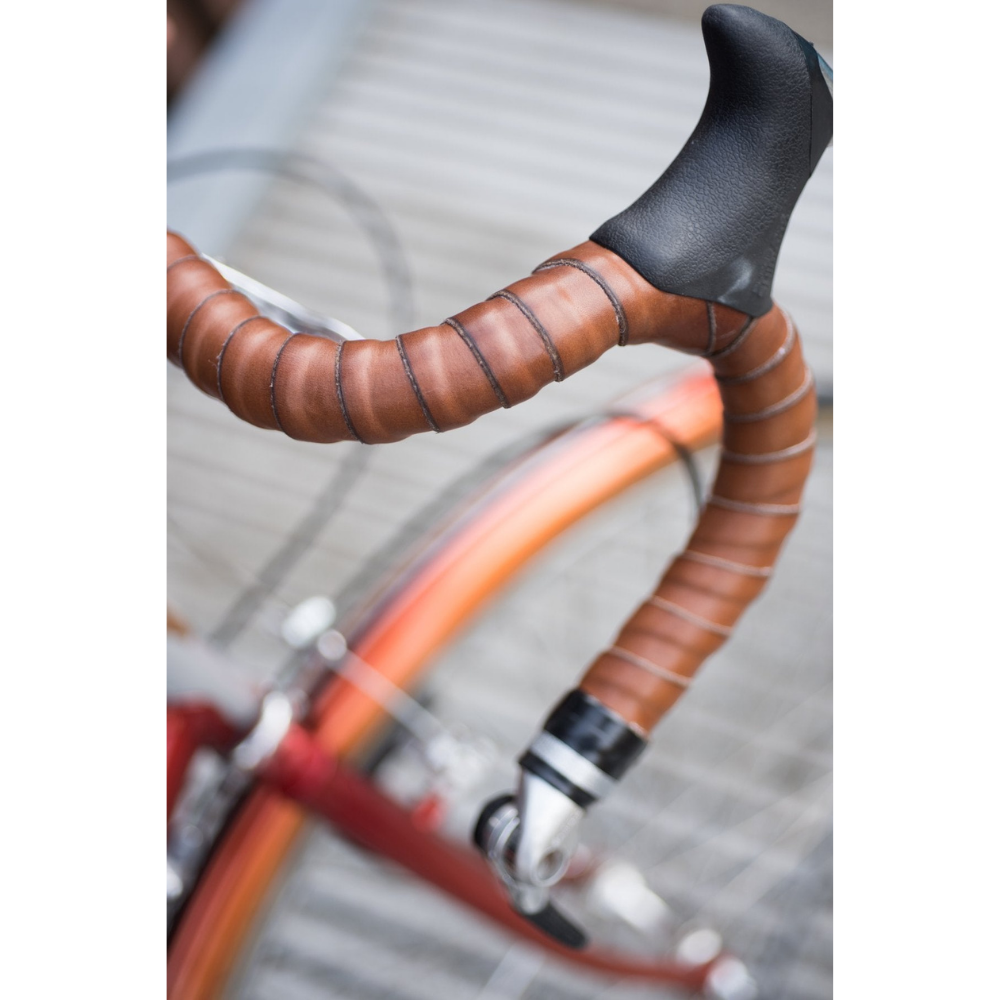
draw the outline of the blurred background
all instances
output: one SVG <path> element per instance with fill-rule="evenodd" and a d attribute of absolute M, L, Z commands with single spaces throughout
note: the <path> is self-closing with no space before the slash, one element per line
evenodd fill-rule
<path fill-rule="evenodd" d="M 169 224 L 201 249 L 373 338 L 437 322 L 530 272 L 542 259 L 577 243 L 647 188 L 682 145 L 699 117 L 709 78 L 695 2 L 582 0 L 170 0 L 168 72 Z M 826 407 L 805 511 L 774 582 L 656 736 L 656 754 L 643 765 L 655 777 L 656 803 L 610 802 L 597 835 L 627 846 L 682 928 L 711 926 L 745 959 L 770 999 L 831 996 L 831 821 L 832 149 L 820 163 L 792 218 L 778 267 L 774 294 L 796 319 Z M 389 447 L 313 446 L 251 428 L 169 368 L 169 599 L 178 612 L 259 681 L 274 675 L 288 655 L 276 632 L 289 607 L 314 594 L 331 595 L 345 611 L 428 523 L 423 513 L 465 489 L 478 468 L 556 425 L 607 409 L 625 392 L 656 375 L 690 366 L 691 359 L 648 346 L 611 352 L 593 366 L 509 412 L 501 411 L 446 436 L 424 435 Z M 632 997 L 663 995 L 567 971 L 319 830 L 288 881 L 232 995 L 251 998 Z M 557 694 L 570 685 L 683 543 L 694 512 L 685 473 L 677 469 L 649 482 L 560 541 L 442 660 L 434 711 L 505 732 L 515 754 Z M 755 6 L 788 22 L 833 64 L 831 4 L 776 0 Z M 713 455 L 697 459 L 708 476 Z"/>

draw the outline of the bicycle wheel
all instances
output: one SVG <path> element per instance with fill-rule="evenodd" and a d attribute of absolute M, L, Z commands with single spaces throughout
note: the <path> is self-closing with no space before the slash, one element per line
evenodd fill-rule
<path fill-rule="evenodd" d="M 675 476 L 670 483 L 631 490 L 623 502 L 636 517 L 607 508 L 559 544 L 523 585 L 506 598 L 475 629 L 438 660 L 433 679 L 436 711 L 447 720 L 462 720 L 480 733 L 504 734 L 503 752 L 496 758 L 509 766 L 551 697 L 566 684 L 662 564 L 663 554 L 683 538 L 690 506 L 685 476 Z M 303 867 L 295 871 L 247 967 L 237 974 L 232 996 L 291 996 L 299 989 L 315 995 L 427 995 L 419 991 L 401 992 L 406 973 L 377 961 L 379 933 L 389 947 L 409 940 L 425 954 L 447 952 L 458 964 L 459 974 L 445 972 L 448 961 L 418 967 L 437 995 L 461 995 L 497 976 L 516 979 L 531 970 L 538 995 L 589 996 L 610 986 L 608 980 L 582 979 L 574 973 L 541 970 L 534 955 L 517 950 L 497 969 L 504 938 L 429 902 L 415 886 L 401 889 L 395 876 L 374 869 L 350 850 L 325 838 L 308 846 Z M 658 431 L 627 421 L 613 421 L 578 432 L 575 446 L 592 482 L 601 460 L 592 443 L 616 427 L 624 436 L 614 443 L 617 474 L 592 490 L 588 500 L 566 483 L 557 502 L 538 488 L 538 475 L 554 484 L 565 480 L 567 447 L 555 442 L 500 476 L 453 527 L 434 537 L 392 586 L 355 616 L 354 647 L 372 662 L 398 666 L 408 650 L 410 670 L 396 679 L 409 684 L 443 644 L 466 625 L 468 617 L 545 542 L 593 508 L 677 456 Z M 812 758 L 793 740 L 780 751 L 796 766 L 778 781 L 745 770 L 748 755 L 777 751 L 773 729 L 790 725 L 769 713 L 782 705 L 751 689 L 760 728 L 733 726 L 733 703 L 716 685 L 732 683 L 734 674 L 723 665 L 708 696 L 690 695 L 679 724 L 669 726 L 647 770 L 658 800 L 674 803 L 671 853 L 702 865 L 707 878 L 677 880 L 677 857 L 660 859 L 650 877 L 662 903 L 645 898 L 663 916 L 664 896 L 688 924 L 707 903 L 703 890 L 726 881 L 726 858 L 736 888 L 761 882 L 753 873 L 794 855 L 780 845 L 748 863 L 761 838 L 745 837 L 742 852 L 731 847 L 743 831 L 794 810 L 804 795 L 825 803 L 822 778 L 809 771 L 823 768 L 821 751 Z M 251 799 L 228 836 L 177 934 L 172 957 L 172 996 L 213 996 L 231 969 L 242 938 L 252 930 L 251 912 L 266 903 L 303 826 L 296 809 L 258 793 Z M 593 821 L 592 842 L 600 857 L 603 846 L 628 848 L 634 870 L 650 867 L 650 843 L 672 825 L 652 815 L 649 801 L 637 803 L 629 785 Z M 377 706 L 357 691 L 336 710 L 328 709 L 318 726 L 332 748 L 343 749 L 381 716 Z M 484 563 L 482 549 L 469 548 L 485 589 L 473 593 L 461 561 L 440 562 L 459 531 L 486 541 L 499 519 L 508 526 L 507 546 L 501 537 Z M 605 562 L 610 555 L 630 563 L 612 601 L 594 602 L 596 578 L 576 568 L 571 596 L 567 590 L 567 561 Z M 508 540 L 521 529 L 511 521 L 510 477 L 523 481 L 526 468 L 536 476 L 528 505 L 539 530 L 520 550 L 511 551 Z M 707 384 L 691 383 L 683 402 L 691 425 L 679 435 L 689 445 L 703 444 L 710 433 Z M 511 778 L 500 771 L 456 799 L 447 822 L 459 833 L 491 782 L 495 791 Z M 431 905 L 452 936 L 451 944 L 419 932 L 398 902 L 400 890 L 417 912 Z M 427 568 L 436 566 L 447 620 L 429 623 L 426 616 Z M 515 618 L 523 623 L 517 664 L 501 663 L 488 651 L 511 646 L 493 642 L 499 628 L 509 639 Z M 713 754 L 737 766 L 734 774 L 722 769 L 700 794 L 690 780 L 706 773 Z M 740 907 L 730 892 L 722 909 L 709 907 L 712 924 L 726 916 L 740 939 Z M 809 738 L 823 740 L 812 729 L 825 718 L 822 689 L 801 707 L 813 724 Z M 694 739 L 702 755 L 676 762 L 677 749 L 693 734 L 713 733 L 715 740 Z M 622 544 L 621 525 L 663 542 L 653 547 Z M 699 819 L 712 824 L 721 853 L 694 838 Z M 399 791 L 405 747 L 383 771 Z M 376 943 L 359 952 L 357 937 L 346 928 L 370 928 Z M 330 863 L 347 894 L 330 894 Z M 825 814 L 822 808 L 807 829 L 810 845 Z M 563 670 L 538 671 L 540 653 Z M 787 928 L 761 938 L 772 951 Z M 632 465 L 621 457 L 622 439 L 633 446 Z M 648 951 L 665 947 L 662 936 L 644 942 Z M 814 672 L 823 673 L 823 657 L 812 657 Z M 642 940 L 628 942 L 610 935 L 620 946 L 643 946 Z M 761 941 L 749 941 L 750 951 L 761 952 Z M 571 608 L 576 624 L 569 628 L 565 617 Z M 740 658 L 741 645 L 723 663 Z M 490 669 L 468 670 L 469 661 Z M 335 952 L 334 962 L 316 952 Z M 701 427 L 696 429 L 700 393 Z M 317 977 L 327 985 L 317 993 Z M 799 905 L 803 892 L 792 893 Z"/>

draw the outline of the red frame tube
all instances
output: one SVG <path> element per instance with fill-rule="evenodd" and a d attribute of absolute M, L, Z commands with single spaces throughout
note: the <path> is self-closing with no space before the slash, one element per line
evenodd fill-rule
<path fill-rule="evenodd" d="M 409 812 L 378 791 L 369 780 L 327 755 L 317 739 L 300 726 L 293 726 L 259 776 L 263 783 L 332 823 L 338 830 L 366 848 L 397 863 L 520 936 L 574 963 L 614 974 L 663 982 L 698 990 L 703 988 L 713 963 L 692 966 L 670 961 L 650 962 L 592 948 L 581 951 L 565 948 L 514 912 L 496 878 L 479 855 L 420 826 Z"/>

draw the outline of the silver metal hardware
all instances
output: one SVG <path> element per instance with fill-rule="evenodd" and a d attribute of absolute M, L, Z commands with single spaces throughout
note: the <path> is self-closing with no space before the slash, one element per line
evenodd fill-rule
<path fill-rule="evenodd" d="M 262 314 L 283 325 L 293 328 L 295 332 L 313 333 L 340 342 L 366 339 L 346 323 L 331 317 L 327 317 L 309 309 L 287 296 L 227 265 L 207 255 L 201 255 L 203 259 L 212 265 L 232 286 L 245 294 L 260 310 Z"/>
<path fill-rule="evenodd" d="M 348 652 L 348 644 L 345 636 L 339 631 L 332 629 L 327 629 L 316 641 L 316 651 L 330 665 L 334 665 L 340 662 Z"/>
<path fill-rule="evenodd" d="M 758 996 L 758 988 L 743 962 L 731 956 L 725 956 L 713 964 L 706 980 L 705 995 L 713 1000 L 755 1000 Z"/>
<path fill-rule="evenodd" d="M 520 882 L 546 888 L 558 882 L 567 869 L 577 842 L 579 825 L 584 815 L 584 809 L 543 779 L 534 774 L 522 770 L 516 798 L 520 827 L 513 862 L 513 875 Z"/>
<path fill-rule="evenodd" d="M 168 858 L 167 863 L 167 896 L 168 904 L 172 903 L 180 899 L 184 891 L 184 882 L 182 876 Z"/>
<path fill-rule="evenodd" d="M 584 809 L 543 779 L 523 770 L 516 796 L 495 806 L 486 820 L 480 846 L 508 890 L 513 906 L 524 914 L 537 914 L 549 903 L 549 889 L 560 880 L 567 870 L 577 845 L 578 828 L 584 814 Z"/>
<path fill-rule="evenodd" d="M 548 764 L 579 788 L 598 799 L 604 798 L 617 784 L 614 779 L 562 741 L 543 729 L 537 736 L 529 748 L 529 752 Z"/>
<path fill-rule="evenodd" d="M 296 708 L 292 699 L 285 692 L 271 691 L 264 697 L 258 722 L 245 738 L 232 751 L 232 761 L 241 771 L 252 772 L 258 769 L 271 758 L 288 732 L 296 716 Z"/>
<path fill-rule="evenodd" d="M 615 860 L 603 864 L 590 881 L 588 892 L 590 903 L 602 912 L 619 920 L 623 920 L 644 934 L 661 936 L 670 929 L 673 922 L 673 914 L 665 900 L 651 888 L 640 869 L 628 862 Z"/>
<path fill-rule="evenodd" d="M 337 611 L 334 602 L 323 596 L 313 596 L 297 604 L 284 619 L 280 628 L 280 635 L 284 642 L 294 650 L 301 651 L 314 644 L 319 637 L 329 630 L 336 620 Z"/>
<path fill-rule="evenodd" d="M 488 822 L 488 828 L 483 846 L 488 859 L 508 891 L 513 906 L 522 913 L 529 914 L 539 913 L 548 904 L 548 889 L 518 880 L 513 873 L 515 852 L 520 828 L 520 819 L 517 807 L 512 800 L 496 807 Z"/>
<path fill-rule="evenodd" d="M 214 841 L 231 811 L 248 787 L 250 778 L 230 764 L 212 756 L 195 759 L 186 790 L 178 803 L 170 823 L 168 836 L 167 907 L 168 923 L 174 920 L 204 863 L 209 847 Z"/>
<path fill-rule="evenodd" d="M 336 674 L 369 696 L 418 740 L 426 745 L 446 731 L 446 727 L 408 692 L 355 654 L 348 648 L 346 639 L 340 634 L 331 630 L 317 639 L 317 651 L 327 667 L 335 670 Z"/>
<path fill-rule="evenodd" d="M 676 952 L 676 957 L 679 962 L 692 966 L 699 966 L 707 964 L 715 959 L 721 954 L 723 944 L 721 936 L 718 932 L 710 928 L 701 927 L 690 930 L 679 941 Z"/>

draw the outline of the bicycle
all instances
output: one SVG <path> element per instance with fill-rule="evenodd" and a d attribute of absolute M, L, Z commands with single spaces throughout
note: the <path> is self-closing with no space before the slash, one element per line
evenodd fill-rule
<path fill-rule="evenodd" d="M 656 340 L 664 318 L 683 324 L 681 346 L 689 351 L 713 354 L 722 371 L 723 389 L 731 420 L 728 462 L 740 468 L 729 475 L 729 485 L 752 478 L 755 467 L 791 463 L 799 480 L 803 479 L 813 441 L 808 429 L 813 420 L 811 384 L 798 355 L 793 328 L 772 311 L 763 313 L 772 320 L 753 322 L 750 314 L 763 308 L 769 297 L 751 283 L 735 295 L 710 291 L 689 273 L 683 277 L 697 287 L 687 289 L 699 295 L 678 296 L 658 289 L 615 261 L 631 258 L 636 270 L 655 275 L 659 262 L 639 259 L 629 244 L 642 229 L 641 211 L 652 203 L 667 213 L 681 210 L 670 192 L 681 190 L 685 164 L 692 164 L 691 151 L 665 185 L 661 182 L 633 208 L 596 233 L 597 241 L 540 268 L 540 277 L 518 284 L 518 292 L 498 293 L 501 301 L 480 311 L 494 320 L 503 315 L 526 323 L 521 337 L 538 337 L 531 354 L 532 385 L 524 386 L 523 373 L 500 369 L 483 355 L 487 329 L 464 316 L 447 324 L 454 342 L 468 349 L 464 362 L 472 376 L 478 372 L 468 364 L 471 357 L 483 381 L 476 387 L 475 404 L 492 406 L 514 402 L 537 382 L 552 381 L 573 371 L 597 352 L 592 344 L 583 351 L 569 341 L 569 333 L 590 332 L 604 344 Z M 525 779 L 516 814 L 506 799 L 485 812 L 480 825 L 480 842 L 523 914 L 516 916 L 495 882 L 485 878 L 485 869 L 438 845 L 438 840 L 415 824 L 411 814 L 394 806 L 360 778 L 326 760 L 328 752 L 344 753 L 385 713 L 385 699 L 374 699 L 358 676 L 334 682 L 314 705 L 313 718 L 319 726 L 312 735 L 293 720 L 296 705 L 310 702 L 317 671 L 343 662 L 345 652 L 337 648 L 324 650 L 323 643 L 333 641 L 325 631 L 318 636 L 319 649 L 306 659 L 310 666 L 297 679 L 298 689 L 272 698 L 250 735 L 220 725 L 219 714 L 183 712 L 174 719 L 197 743 L 199 738 L 224 746 L 237 742 L 243 769 L 320 812 L 385 853 L 424 868 L 424 877 L 434 876 L 458 893 L 470 891 L 457 884 L 459 875 L 476 888 L 473 894 L 480 906 L 496 918 L 541 943 L 545 937 L 525 924 L 525 915 L 561 936 L 565 945 L 582 943 L 548 903 L 547 885 L 556 882 L 573 860 L 573 852 L 556 840 L 554 848 L 560 855 L 552 871 L 539 872 L 539 865 L 553 849 L 552 840 L 529 863 L 505 848 L 519 829 L 530 829 L 536 824 L 523 820 L 532 790 L 542 787 L 532 778 Z M 521 551 L 504 553 L 508 573 L 571 519 L 582 514 L 657 466 L 708 443 L 718 428 L 718 406 L 703 376 L 676 391 L 660 395 L 596 425 L 570 432 L 518 464 L 516 476 L 500 479 L 480 500 L 480 506 L 415 560 L 393 588 L 361 613 L 347 630 L 350 640 L 349 664 L 356 657 L 360 676 L 371 678 L 371 671 L 389 676 L 398 687 L 410 687 L 413 673 L 487 594 L 501 583 L 503 574 L 495 568 L 489 580 L 480 583 L 478 592 L 464 591 L 459 601 L 454 592 L 436 602 L 443 620 L 436 624 L 437 634 L 423 636 L 422 646 L 400 627 L 399 602 L 413 599 L 414 582 L 456 540 L 456 532 L 471 521 L 480 527 L 479 546 L 487 545 L 504 524 L 510 530 L 517 526 L 510 516 L 511 493 L 524 488 L 524 469 L 549 468 L 549 484 L 534 483 L 529 493 L 545 511 L 536 510 L 536 535 L 524 541 Z M 365 423 L 358 423 L 357 389 L 342 379 L 341 363 L 346 352 L 345 344 L 298 335 L 298 342 L 283 333 L 277 355 L 260 369 L 271 378 L 248 391 L 241 380 L 213 360 L 224 351 L 233 365 L 232 330 L 238 323 L 245 329 L 266 321 L 239 312 L 246 308 L 227 283 L 211 285 L 209 298 L 215 297 L 215 307 L 231 312 L 225 323 L 214 329 L 206 322 L 210 309 L 198 314 L 208 286 L 196 288 L 197 304 L 181 295 L 174 303 L 175 360 L 180 360 L 198 385 L 243 410 L 242 415 L 256 423 L 281 425 L 298 433 L 329 434 L 332 426 L 341 436 L 368 440 L 375 431 L 392 435 L 424 425 L 446 427 L 450 421 L 470 415 L 450 409 L 448 399 L 433 387 L 429 391 L 419 358 L 415 361 L 401 339 L 387 349 L 397 352 L 401 368 L 394 395 L 396 401 L 399 426 L 385 430 L 374 411 L 361 407 Z M 549 735 L 572 747 L 576 716 L 596 718 L 614 733 L 615 741 L 597 755 L 598 767 L 605 775 L 623 768 L 629 755 L 640 749 L 640 730 L 648 733 L 659 711 L 673 702 L 688 673 L 662 666 L 641 643 L 637 651 L 630 648 L 627 634 L 620 648 L 605 660 L 589 693 L 602 695 L 602 702 L 577 696 L 549 722 Z M 771 44 L 778 37 L 783 58 L 795 53 L 794 63 L 801 75 L 801 56 L 812 48 L 789 49 L 791 33 L 770 20 L 738 8 L 711 8 L 706 17 L 706 40 L 713 65 L 713 85 L 699 139 L 718 137 L 718 102 L 727 96 L 722 50 L 750 32 L 762 32 Z M 270 853 L 271 872 L 291 841 L 299 819 L 285 807 L 255 791 L 242 810 L 226 840 L 258 858 L 254 864 L 267 866 L 254 852 Z M 542 738 L 522 766 L 575 804 L 576 812 L 559 800 L 563 815 L 579 819 L 580 806 L 589 805 L 610 783 L 554 746 L 554 740 Z M 301 355 L 291 377 L 301 379 L 301 364 L 312 364 L 306 354 L 334 353 L 333 369 L 339 405 L 318 431 L 316 406 L 303 413 L 287 409 L 277 376 L 283 352 L 286 366 L 297 351 Z M 771 524 L 778 518 L 783 529 L 795 515 L 801 480 L 761 499 L 729 497 L 724 490 L 710 502 L 720 523 Z M 756 421 L 738 419 L 775 405 L 785 406 L 761 418 L 777 426 L 786 412 L 798 415 L 799 422 L 786 431 L 797 439 L 787 444 L 772 439 L 765 451 L 775 462 L 746 462 L 734 457 L 747 442 L 745 428 Z M 766 552 L 738 561 L 741 570 L 733 571 L 733 556 L 694 551 L 707 558 L 687 558 L 687 571 L 714 581 L 716 570 L 741 577 L 740 596 L 759 589 L 772 553 Z M 716 954 L 704 962 L 646 964 L 644 971 L 696 988 L 703 987 L 715 971 L 734 967 Z M 676 628 L 694 627 L 713 636 L 701 639 L 703 649 L 718 646 L 730 623 L 701 628 L 715 617 L 700 607 L 696 613 L 665 597 L 658 597 L 658 611 L 684 623 Z M 576 510 L 568 510 L 565 482 L 551 474 L 560 467 L 549 456 L 561 452 L 562 459 L 580 447 L 586 459 L 583 476 L 591 494 L 575 493 Z M 571 289 L 576 301 L 586 302 L 597 317 L 571 321 L 549 314 L 532 289 Z M 815 122 L 817 100 L 827 109 L 828 92 L 822 64 L 814 57 L 809 67 L 807 99 Z M 194 252 L 174 251 L 173 273 L 194 272 L 214 284 L 216 271 Z M 214 893 L 216 901 L 231 906 L 240 900 L 228 889 L 221 891 L 216 887 L 227 879 L 217 856 L 198 891 Z M 643 971 L 635 960 L 594 957 L 586 950 L 575 957 L 621 971 Z M 604 445 L 615 478 L 594 476 L 595 444 L 605 437 L 613 439 Z M 747 400 L 757 378 L 778 383 L 770 391 L 779 393 L 775 401 Z M 762 356 L 744 360 L 745 371 L 725 368 L 725 358 L 736 359 L 753 341 L 756 335 Z M 777 251 L 777 245 L 765 246 L 757 277 L 768 285 Z M 763 47 L 750 56 L 754 69 L 766 74 L 774 70 L 780 59 L 761 66 Z M 780 239 L 783 230 L 781 205 L 765 236 Z M 817 143 L 810 129 L 809 141 L 819 146 L 806 156 L 810 173 L 826 142 Z M 307 759 L 322 780 L 313 785 L 306 781 L 303 764 Z M 352 803 L 367 820 L 363 828 L 344 809 Z M 198 935 L 182 929 L 174 950 Z M 623 676 L 642 694 L 621 694 Z M 243 864 L 231 850 L 228 863 L 232 872 Z M 228 338 L 212 347 L 204 347 L 221 330 Z M 596 753 L 584 743 L 576 747 L 579 756 Z M 616 713 L 597 707 L 605 701 L 613 703 Z M 270 828 L 270 842 L 258 835 L 261 828 Z M 185 919 L 189 928 L 195 911 L 189 906 Z M 650 302 L 661 310 L 652 323 Z M 391 647 L 379 652 L 379 637 Z M 781 542 L 767 535 L 772 550 Z M 374 343 L 372 354 L 387 350 Z M 470 548 L 475 561 L 482 549 Z M 483 532 L 486 524 L 492 524 L 492 535 Z M 284 739 L 275 743 L 274 733 L 284 734 Z M 634 452 L 623 461 L 626 446 Z M 545 493 L 555 489 L 556 501 Z M 723 620 L 734 616 L 732 606 Z M 192 360 L 200 346 L 203 355 Z M 411 854 L 416 843 L 418 858 Z M 621 725 L 622 719 L 637 725 Z M 260 883 L 252 891 L 263 892 Z M 706 170 L 705 160 L 696 165 Z M 800 135 L 798 154 L 803 153 Z M 494 556 L 493 565 L 503 561 Z"/>

